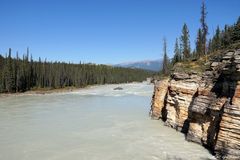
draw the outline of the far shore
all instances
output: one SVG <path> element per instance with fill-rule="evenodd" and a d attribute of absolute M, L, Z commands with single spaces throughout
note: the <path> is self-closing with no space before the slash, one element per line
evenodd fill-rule
<path fill-rule="evenodd" d="M 135 83 L 144 83 L 142 82 L 130 82 L 132 83 L 128 83 L 112 84 L 104 84 L 100 85 L 98 84 L 94 85 L 90 85 L 83 87 L 72 87 L 56 88 L 38 88 L 34 89 L 24 92 L 8 93 L 0 93 L 0 98 L 5 97 L 14 96 L 31 95 L 43 95 L 47 94 L 62 93 L 69 93 L 81 90 L 82 89 L 86 89 L 94 86 L 111 85 L 121 85 Z"/>
<path fill-rule="evenodd" d="M 8 93 L 0 93 L 0 97 L 18 96 L 24 95 L 28 95 L 32 94 L 41 95 L 49 94 L 58 93 L 66 93 L 76 91 L 84 88 L 84 89 L 89 87 L 91 86 L 88 86 L 80 88 L 75 87 L 71 87 L 59 88 L 42 88 L 34 89 L 24 92 Z"/>

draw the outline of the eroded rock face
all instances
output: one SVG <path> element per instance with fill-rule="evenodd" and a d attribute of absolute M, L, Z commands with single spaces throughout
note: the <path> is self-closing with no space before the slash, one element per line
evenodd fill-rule
<path fill-rule="evenodd" d="M 220 159 L 239 159 L 240 155 L 240 50 L 224 53 L 221 57 L 213 58 L 211 62 L 210 66 L 204 74 L 198 77 L 195 73 L 190 74 L 184 73 L 175 73 L 172 75 L 170 80 L 164 80 L 157 83 L 155 85 L 154 93 L 152 101 L 151 114 L 152 118 L 157 119 L 162 119 L 166 125 L 184 133 L 185 133 L 187 140 L 201 144 L 210 150 Z"/>
<path fill-rule="evenodd" d="M 165 124 L 185 133 L 187 128 L 185 124 L 189 115 L 188 114 L 188 110 L 189 110 L 188 106 L 190 105 L 192 101 L 193 95 L 195 95 L 199 86 L 199 81 L 200 81 L 199 77 L 194 77 L 196 78 L 188 79 L 190 78 L 184 79 L 172 79 L 169 83 L 169 88 L 165 104 L 166 108 L 165 120 Z M 191 75 L 186 76 L 191 78 Z"/>
<path fill-rule="evenodd" d="M 215 152 L 217 153 L 217 157 L 227 159 L 239 159 L 240 155 L 240 82 L 238 82 L 237 85 L 234 96 L 232 99 L 232 103 L 228 103 L 224 108 L 223 114 L 221 118 L 222 118 L 220 124 L 220 129 L 218 135 L 218 139 L 215 148 Z"/>
<path fill-rule="evenodd" d="M 164 113 L 163 113 L 165 109 L 164 110 L 165 104 L 164 100 L 165 101 L 168 90 L 168 79 L 166 79 L 156 83 L 154 89 L 154 93 L 152 99 L 151 111 L 150 112 L 152 118 L 154 119 L 158 119 L 162 118 Z"/>

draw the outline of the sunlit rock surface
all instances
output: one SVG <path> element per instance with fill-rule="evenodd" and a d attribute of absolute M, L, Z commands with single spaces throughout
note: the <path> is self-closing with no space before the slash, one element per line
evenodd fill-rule
<path fill-rule="evenodd" d="M 165 101 L 168 90 L 168 80 L 164 80 L 159 83 L 160 84 L 155 85 L 154 92 L 155 90 L 155 94 L 153 96 L 152 101 L 153 99 L 152 103 L 152 107 L 150 108 L 152 108 L 151 112 L 152 116 L 154 119 L 158 119 L 162 118 L 162 112 L 164 111 L 163 107 L 165 107 L 165 105 L 164 101 Z"/>
<path fill-rule="evenodd" d="M 240 50 L 224 52 L 221 56 L 213 57 L 210 61 L 211 63 L 206 72 L 199 76 L 194 73 L 175 73 L 172 75 L 170 80 L 159 81 L 155 86 L 151 109 L 151 115 L 153 119 L 157 119 L 161 118 L 167 126 L 174 128 L 179 131 L 185 133 L 187 140 L 201 144 L 207 148 L 220 159 L 239 159 L 240 155 Z"/>

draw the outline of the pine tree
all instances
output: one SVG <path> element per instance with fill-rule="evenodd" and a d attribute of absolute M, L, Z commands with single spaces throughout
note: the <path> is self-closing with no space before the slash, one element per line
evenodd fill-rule
<path fill-rule="evenodd" d="M 213 42 L 211 38 L 210 38 L 208 42 L 208 48 L 207 46 L 208 50 L 208 53 L 211 53 L 213 50 Z"/>
<path fill-rule="evenodd" d="M 0 92 L 3 92 L 5 87 L 4 86 L 4 71 L 3 73 L 4 69 L 4 63 L 5 63 L 4 59 L 0 54 Z"/>
<path fill-rule="evenodd" d="M 203 56 L 203 48 L 202 44 L 203 46 L 202 41 L 202 31 L 200 28 L 198 31 L 196 43 L 196 57 L 199 58 L 202 54 Z"/>
<path fill-rule="evenodd" d="M 174 64 L 181 61 L 181 54 L 178 42 L 178 38 L 176 38 L 175 46 L 174 51 L 173 64 Z"/>
<path fill-rule="evenodd" d="M 239 17 L 236 24 L 233 26 L 233 30 L 231 36 L 231 40 L 234 42 L 240 41 L 240 17 Z"/>
<path fill-rule="evenodd" d="M 219 50 L 221 47 L 221 37 L 220 33 L 221 35 L 221 31 L 218 25 L 216 31 L 216 32 L 213 38 L 212 43 L 212 47 L 211 45 L 212 49 L 211 47 L 212 51 L 214 51 Z"/>
<path fill-rule="evenodd" d="M 164 37 L 163 44 L 163 63 L 162 72 L 164 75 L 168 75 L 169 73 L 169 59 L 167 55 L 167 43 L 165 38 Z"/>
<path fill-rule="evenodd" d="M 186 23 L 183 25 L 181 39 L 181 46 L 182 50 L 183 60 L 185 60 L 189 58 L 190 58 L 190 54 L 191 52 L 190 48 L 189 31 L 187 26 Z"/>
<path fill-rule="evenodd" d="M 222 37 L 222 41 L 221 39 L 222 42 L 221 43 L 223 46 L 225 48 L 231 44 L 232 43 L 231 38 L 231 34 L 232 30 L 231 27 L 230 27 L 226 25 L 225 24 L 224 31 L 222 34 L 223 34 Z"/>
<path fill-rule="evenodd" d="M 6 66 L 5 73 L 6 88 L 7 92 L 15 92 L 15 86 L 14 71 L 13 64 L 11 54 L 11 48 L 9 48 L 9 54 L 8 54 Z"/>
<path fill-rule="evenodd" d="M 202 45 L 202 54 L 206 55 L 207 49 L 207 43 L 208 27 L 206 21 L 207 12 L 206 9 L 205 1 L 203 0 L 201 10 L 201 20 L 200 18 L 201 25 L 202 29 L 201 27 L 202 35 L 202 43 L 201 41 Z"/>
<path fill-rule="evenodd" d="M 16 58 L 12 58 L 11 53 L 11 49 L 9 49 L 9 54 L 4 57 L 0 56 L 0 93 L 5 92 L 13 93 L 14 92 L 23 92 L 29 90 L 34 87 L 38 88 L 60 88 L 73 86 L 76 87 L 83 87 L 87 85 L 97 84 L 112 83 L 120 83 L 136 81 L 142 81 L 148 77 L 152 76 L 153 72 L 136 69 L 113 67 L 103 65 L 89 64 L 77 64 L 54 62 L 41 61 L 41 58 L 38 62 L 34 62 L 32 58 L 29 59 L 29 51 L 27 51 L 27 54 L 24 54 L 22 59 L 18 57 L 18 52 Z"/>
<path fill-rule="evenodd" d="M 197 57 L 196 50 L 193 50 L 192 55 L 192 57 L 196 60 Z"/>
<path fill-rule="evenodd" d="M 17 51 L 16 56 L 16 61 L 15 59 L 16 63 L 16 92 L 19 92 L 21 90 L 20 85 L 21 87 L 20 77 L 21 79 L 20 70 L 20 64 L 21 64 L 18 53 Z"/>

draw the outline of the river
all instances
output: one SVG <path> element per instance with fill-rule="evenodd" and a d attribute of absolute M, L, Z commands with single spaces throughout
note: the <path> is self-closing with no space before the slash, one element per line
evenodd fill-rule
<path fill-rule="evenodd" d="M 57 93 L 41 95 L 23 95 L 4 97 L 0 97 L 0 159 L 3 160 L 148 160 L 181 159 L 215 159 L 206 149 L 199 145 L 185 141 L 184 135 L 174 130 L 163 125 L 162 121 L 151 120 L 148 115 L 153 90 L 153 86 L 143 83 L 131 83 L 133 84 L 112 85 L 96 86 L 67 93 Z M 123 90 L 112 90 L 117 86 L 123 87 Z"/>

